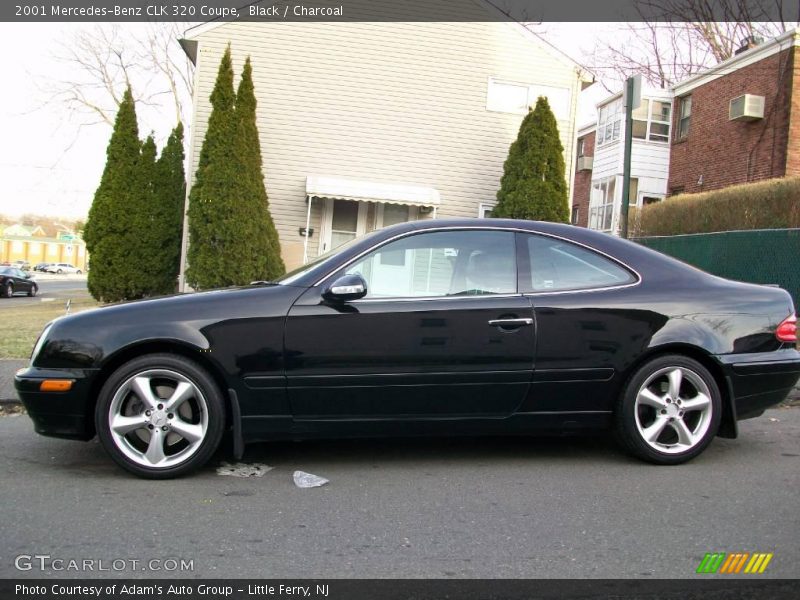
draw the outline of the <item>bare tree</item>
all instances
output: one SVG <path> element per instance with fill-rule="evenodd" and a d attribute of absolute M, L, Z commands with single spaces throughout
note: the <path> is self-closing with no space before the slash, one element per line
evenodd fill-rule
<path fill-rule="evenodd" d="M 776 36 L 797 24 L 784 21 L 783 0 L 762 3 L 743 0 L 636 0 L 633 4 L 640 20 L 621 25 L 622 31 L 618 30 L 598 42 L 591 56 L 584 57 L 608 90 L 618 89 L 621 81 L 633 74 L 640 74 L 652 86 L 665 88 L 730 57 L 745 43 Z"/>
<path fill-rule="evenodd" d="M 121 28 L 117 25 L 104 24 L 89 28 L 80 28 L 58 44 L 54 58 L 62 63 L 64 76 L 57 80 L 41 82 L 49 102 L 62 103 L 84 125 L 103 123 L 112 126 L 125 89 L 130 85 L 138 106 L 158 108 L 163 113 L 165 101 L 177 120 L 186 123 L 190 114 L 193 80 L 191 63 L 182 51 L 177 41 L 186 24 L 174 23 L 149 23 Z"/>

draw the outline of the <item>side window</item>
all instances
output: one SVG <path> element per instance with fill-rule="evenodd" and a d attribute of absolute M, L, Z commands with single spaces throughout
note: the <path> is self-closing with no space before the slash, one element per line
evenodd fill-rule
<path fill-rule="evenodd" d="M 517 293 L 517 279 L 514 234 L 510 232 L 471 230 L 421 233 L 391 242 L 375 250 L 348 267 L 344 272 L 348 274 L 360 274 L 367 282 L 368 298 L 411 297 L 437 297 Z"/>
<path fill-rule="evenodd" d="M 527 235 L 527 247 L 531 272 L 531 291 L 540 292 L 607 287 L 635 282 L 635 277 L 627 270 L 613 261 L 597 253 L 580 246 L 562 240 L 536 235 Z"/>

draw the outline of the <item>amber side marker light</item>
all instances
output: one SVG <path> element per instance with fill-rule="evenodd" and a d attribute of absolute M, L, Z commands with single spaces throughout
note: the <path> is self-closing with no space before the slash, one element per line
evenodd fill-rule
<path fill-rule="evenodd" d="M 40 391 L 45 392 L 63 392 L 68 391 L 71 389 L 74 382 L 71 380 L 43 380 L 40 385 Z"/>
<path fill-rule="evenodd" d="M 796 315 L 789 315 L 777 328 L 775 334 L 779 341 L 793 343 L 797 342 L 797 319 Z"/>

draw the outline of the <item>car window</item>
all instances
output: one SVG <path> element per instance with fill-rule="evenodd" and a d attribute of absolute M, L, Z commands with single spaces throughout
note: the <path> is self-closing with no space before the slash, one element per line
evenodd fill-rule
<path fill-rule="evenodd" d="M 406 297 L 434 297 L 517 293 L 514 234 L 510 232 L 471 230 L 430 232 L 408 236 L 385 245 L 371 252 L 338 274 L 360 274 L 367 282 L 367 298 Z"/>
<path fill-rule="evenodd" d="M 558 239 L 536 235 L 526 235 L 531 272 L 531 290 L 536 292 L 547 291 L 572 290 L 605 287 L 630 283 L 636 280 L 630 272 L 612 260 L 586 248 Z"/>

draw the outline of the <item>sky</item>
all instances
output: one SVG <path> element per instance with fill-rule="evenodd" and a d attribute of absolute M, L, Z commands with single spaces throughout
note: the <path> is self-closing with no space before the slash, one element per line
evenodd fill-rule
<path fill-rule="evenodd" d="M 102 173 L 111 127 L 105 124 L 85 126 L 86 117 L 72 114 L 63 104 L 52 99 L 54 82 L 76 76 L 72 67 L 58 58 L 61 44 L 71 39 L 76 29 L 96 26 L 82 23 L 1 23 L 0 28 L 0 56 L 4 57 L 2 72 L 4 93 L 0 95 L 0 130 L 4 141 L 0 148 L 0 214 L 16 216 L 29 213 L 70 218 L 85 218 Z M 537 28 L 553 45 L 580 62 L 582 55 L 593 48 L 597 23 L 549 23 Z M 167 105 L 140 112 L 140 138 L 154 132 L 159 149 L 174 123 L 174 113 Z M 578 126 L 592 119 L 595 103 L 608 94 L 598 83 L 582 93 L 579 108 Z M 138 35 L 142 24 L 124 24 L 125 34 Z"/>

